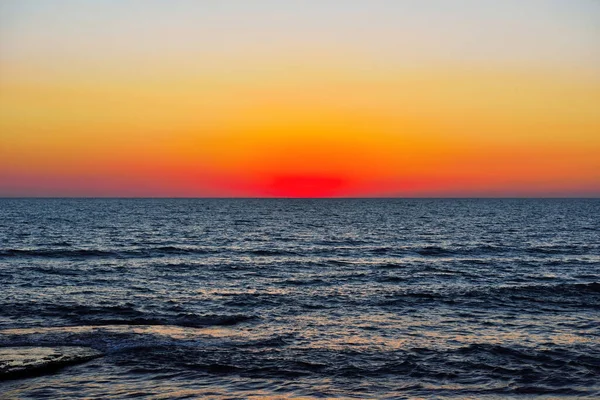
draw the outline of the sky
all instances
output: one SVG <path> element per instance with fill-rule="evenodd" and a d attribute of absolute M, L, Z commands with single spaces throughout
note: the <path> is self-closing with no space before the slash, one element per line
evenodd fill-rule
<path fill-rule="evenodd" d="M 600 1 L 594 0 L 168 0 L 1 0 L 0 5 L 0 196 L 224 197 L 600 197 Z"/>

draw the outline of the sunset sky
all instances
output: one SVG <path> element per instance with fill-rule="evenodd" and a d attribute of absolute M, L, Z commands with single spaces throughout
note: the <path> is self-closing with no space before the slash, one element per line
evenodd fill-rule
<path fill-rule="evenodd" d="M 1 0 L 0 5 L 0 196 L 321 197 L 600 196 L 600 0 L 179 0 Z"/>

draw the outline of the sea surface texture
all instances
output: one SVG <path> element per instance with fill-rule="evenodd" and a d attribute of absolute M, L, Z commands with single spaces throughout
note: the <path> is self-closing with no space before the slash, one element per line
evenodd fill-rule
<path fill-rule="evenodd" d="M 0 199 L 0 345 L 5 353 L 15 346 L 90 348 L 102 356 L 71 366 L 0 381 L 0 398 L 95 398 L 100 399 L 147 398 L 378 398 L 468 398 L 475 399 L 600 397 L 600 199 L 415 200 L 403 199 L 305 199 Z"/>

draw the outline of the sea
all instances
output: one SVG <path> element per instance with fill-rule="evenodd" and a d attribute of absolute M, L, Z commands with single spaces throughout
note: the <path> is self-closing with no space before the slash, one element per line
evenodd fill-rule
<path fill-rule="evenodd" d="M 600 398 L 600 199 L 6 199 L 0 199 L 0 349 L 5 353 L 29 349 L 78 352 L 92 351 L 98 355 L 52 368 L 23 369 L 11 375 L 6 362 L 0 375 L 0 398 L 5 399 L 181 399 L 188 398 L 233 399 L 271 398 L 423 399 Z"/>

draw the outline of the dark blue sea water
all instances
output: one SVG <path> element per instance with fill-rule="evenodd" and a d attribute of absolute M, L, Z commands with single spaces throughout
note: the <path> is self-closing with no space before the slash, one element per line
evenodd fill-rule
<path fill-rule="evenodd" d="M 600 397 L 600 200 L 549 199 L 545 200 L 428 200 L 338 199 L 320 200 L 92 199 L 0 199 L 0 347 L 29 346 L 84 346 L 100 351 L 104 356 L 45 374 L 0 382 L 1 398 L 251 398 L 255 397 L 292 398 L 443 398 Z"/>

